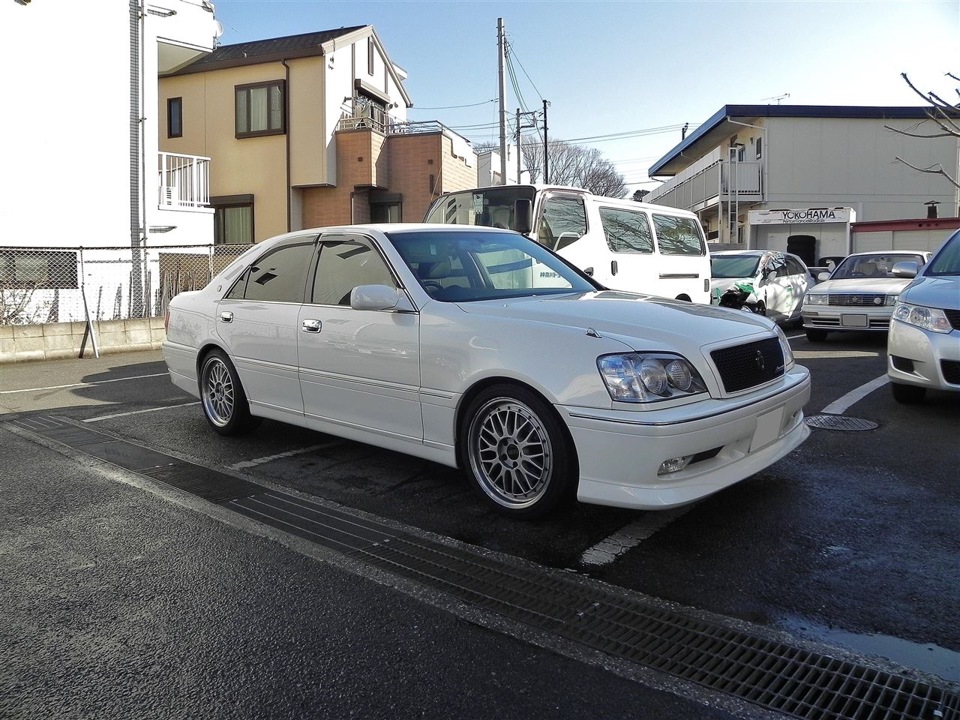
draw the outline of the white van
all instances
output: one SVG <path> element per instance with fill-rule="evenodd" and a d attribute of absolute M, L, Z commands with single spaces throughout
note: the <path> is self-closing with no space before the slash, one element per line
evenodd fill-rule
<path fill-rule="evenodd" d="M 472 189 L 446 194 L 432 202 L 423 222 L 501 227 L 518 231 L 552 249 L 609 288 L 652 294 L 706 304 L 710 303 L 710 258 L 702 227 L 694 213 L 673 208 L 593 195 L 582 189 L 556 186 L 511 185 Z"/>

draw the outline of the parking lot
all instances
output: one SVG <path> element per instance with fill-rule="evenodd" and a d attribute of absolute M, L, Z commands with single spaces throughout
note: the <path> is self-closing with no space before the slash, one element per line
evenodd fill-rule
<path fill-rule="evenodd" d="M 171 386 L 159 352 L 0 367 L 0 424 L 27 439 L 38 437 L 23 420 L 48 416 L 141 448 L 335 507 L 443 542 L 452 542 L 519 563 L 562 571 L 628 592 L 766 629 L 796 640 L 820 643 L 915 671 L 940 683 L 960 684 L 960 625 L 955 620 L 960 601 L 960 491 L 956 478 L 960 460 L 960 397 L 932 392 L 923 405 L 897 405 L 885 384 L 885 334 L 849 333 L 812 344 L 794 327 L 787 332 L 798 361 L 813 372 L 813 395 L 806 409 L 808 420 L 827 417 L 798 450 L 758 475 L 694 505 L 658 513 L 576 505 L 542 521 L 527 523 L 503 518 L 491 512 L 459 472 L 425 461 L 266 420 L 252 436 L 225 439 L 211 432 L 196 400 Z"/>

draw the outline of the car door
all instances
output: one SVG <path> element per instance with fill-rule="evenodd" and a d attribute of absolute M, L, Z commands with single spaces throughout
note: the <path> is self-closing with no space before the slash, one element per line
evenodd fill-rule
<path fill-rule="evenodd" d="M 362 234 L 323 234 L 319 241 L 314 270 L 297 324 L 301 387 L 306 417 L 310 420 L 420 441 L 423 435 L 419 395 L 420 385 L 419 314 L 357 310 L 350 307 L 350 291 L 358 285 L 377 284 L 399 287 L 395 277 L 372 239 Z"/>
<path fill-rule="evenodd" d="M 793 289 L 789 280 L 784 256 L 780 253 L 774 253 L 766 257 L 762 264 L 760 284 L 766 309 L 766 315 L 775 320 L 781 320 L 786 317 L 793 305 L 792 295 Z"/>
<path fill-rule="evenodd" d="M 810 280 L 810 275 L 808 269 L 797 259 L 788 255 L 786 258 L 787 269 L 789 281 L 792 288 L 792 305 L 785 311 L 787 317 L 799 316 L 802 300 L 808 288 Z"/>
<path fill-rule="evenodd" d="M 303 410 L 297 361 L 298 349 L 298 319 L 304 296 L 307 275 L 315 252 L 316 232 L 292 238 L 266 252 L 251 263 L 218 305 L 216 316 L 216 330 L 239 375 L 249 402 L 299 416 Z"/>

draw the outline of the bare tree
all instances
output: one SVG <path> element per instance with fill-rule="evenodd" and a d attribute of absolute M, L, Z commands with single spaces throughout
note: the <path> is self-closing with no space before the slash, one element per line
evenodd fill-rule
<path fill-rule="evenodd" d="M 952 104 L 933 91 L 923 93 L 912 83 L 906 73 L 901 73 L 902 77 L 911 90 L 932 106 L 926 113 L 929 120 L 935 126 L 923 132 L 928 121 L 922 121 L 907 129 L 901 129 L 885 125 L 887 129 L 909 137 L 921 138 L 954 137 L 960 139 L 960 103 Z M 898 156 L 896 160 L 919 172 L 939 175 L 945 178 L 956 187 L 960 189 L 960 184 L 957 177 L 946 170 L 939 162 L 925 168 L 917 166 Z M 960 82 L 960 78 L 951 73 L 946 73 L 947 77 Z M 960 96 L 960 87 L 954 90 Z"/>
<path fill-rule="evenodd" d="M 579 187 L 598 195 L 621 198 L 625 195 L 627 190 L 624 178 L 610 161 L 604 158 L 599 150 L 558 140 L 548 142 L 549 180 L 551 184 Z M 524 143 L 522 147 L 523 157 L 533 183 L 542 182 L 543 174 L 543 157 L 544 149 L 542 143 Z"/>

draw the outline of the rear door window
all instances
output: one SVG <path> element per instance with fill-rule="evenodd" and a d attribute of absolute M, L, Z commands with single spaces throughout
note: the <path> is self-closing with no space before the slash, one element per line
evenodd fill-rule
<path fill-rule="evenodd" d="M 653 213 L 653 220 L 658 244 L 661 254 L 668 255 L 681 255 L 700 256 L 705 255 L 706 249 L 699 225 L 693 218 L 659 214 Z"/>
<path fill-rule="evenodd" d="M 650 254 L 654 253 L 654 241 L 647 214 L 641 211 L 635 211 L 617 208 L 606 208 L 602 207 L 598 210 L 607 244 L 611 251 L 615 253 L 629 253 Z"/>

